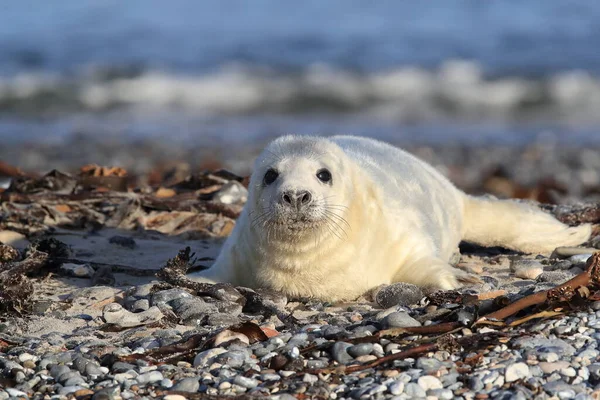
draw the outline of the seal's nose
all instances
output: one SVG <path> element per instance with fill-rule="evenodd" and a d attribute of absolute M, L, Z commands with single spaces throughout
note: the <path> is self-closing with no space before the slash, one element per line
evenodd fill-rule
<path fill-rule="evenodd" d="M 310 192 L 306 190 L 301 190 L 295 191 L 293 190 L 289 190 L 282 193 L 281 200 L 281 204 L 299 211 L 309 205 L 312 201 L 312 196 Z"/>

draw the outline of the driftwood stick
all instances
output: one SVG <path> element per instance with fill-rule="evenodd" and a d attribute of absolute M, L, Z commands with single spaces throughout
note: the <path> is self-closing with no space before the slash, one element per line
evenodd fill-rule
<path fill-rule="evenodd" d="M 600 282 L 600 253 L 595 253 L 588 259 L 586 271 L 581 273 L 570 280 L 554 288 L 545 291 L 541 291 L 525 297 L 499 310 L 486 315 L 480 319 L 477 323 L 483 322 L 490 319 L 497 320 L 502 320 L 530 306 L 542 304 L 549 300 L 558 300 L 566 297 L 567 300 L 574 295 L 576 290 L 580 287 L 586 287 L 592 284 L 597 286 Z"/>

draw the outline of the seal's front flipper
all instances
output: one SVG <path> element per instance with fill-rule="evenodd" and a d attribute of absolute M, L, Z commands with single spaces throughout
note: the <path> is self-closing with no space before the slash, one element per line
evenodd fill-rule
<path fill-rule="evenodd" d="M 424 257 L 404 266 L 396 274 L 394 278 L 394 282 L 405 282 L 414 284 L 423 287 L 442 290 L 450 290 L 458 288 L 466 284 L 472 284 L 481 283 L 481 280 L 475 276 L 453 267 L 446 262 L 436 257 Z"/>

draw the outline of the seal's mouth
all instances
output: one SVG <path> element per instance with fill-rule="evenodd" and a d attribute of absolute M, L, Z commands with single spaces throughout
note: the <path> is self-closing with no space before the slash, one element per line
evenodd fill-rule
<path fill-rule="evenodd" d="M 295 215 L 293 216 L 283 216 L 279 218 L 273 222 L 279 227 L 291 231 L 297 232 L 299 231 L 315 229 L 322 225 L 322 220 L 311 216 L 303 215 Z"/>
<path fill-rule="evenodd" d="M 272 240 L 292 240 L 301 236 L 317 234 L 318 238 L 325 238 L 331 235 L 343 240 L 350 228 L 350 226 L 341 213 L 339 208 L 329 210 L 325 207 L 311 207 L 304 210 L 290 210 L 275 206 L 253 217 L 252 224 L 260 230 L 264 230 L 267 236 Z"/>

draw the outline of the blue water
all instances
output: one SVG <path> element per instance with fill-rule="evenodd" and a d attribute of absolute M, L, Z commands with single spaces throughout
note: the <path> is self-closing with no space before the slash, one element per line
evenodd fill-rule
<path fill-rule="evenodd" d="M 211 129 L 240 129 L 226 138 L 233 141 L 294 131 L 321 133 L 329 132 L 364 133 L 380 137 L 424 138 L 434 141 L 470 140 L 529 141 L 548 131 L 567 140 L 600 141 L 596 128 L 600 125 L 600 23 L 600 3 L 591 1 L 458 1 L 452 2 L 260 1 L 87 1 L 62 0 L 58 2 L 4 2 L 0 7 L 0 140 L 10 142 L 36 139 L 58 140 L 80 132 L 96 133 L 111 130 L 124 136 L 155 137 L 168 130 L 169 139 L 190 137 L 209 142 Z"/>

